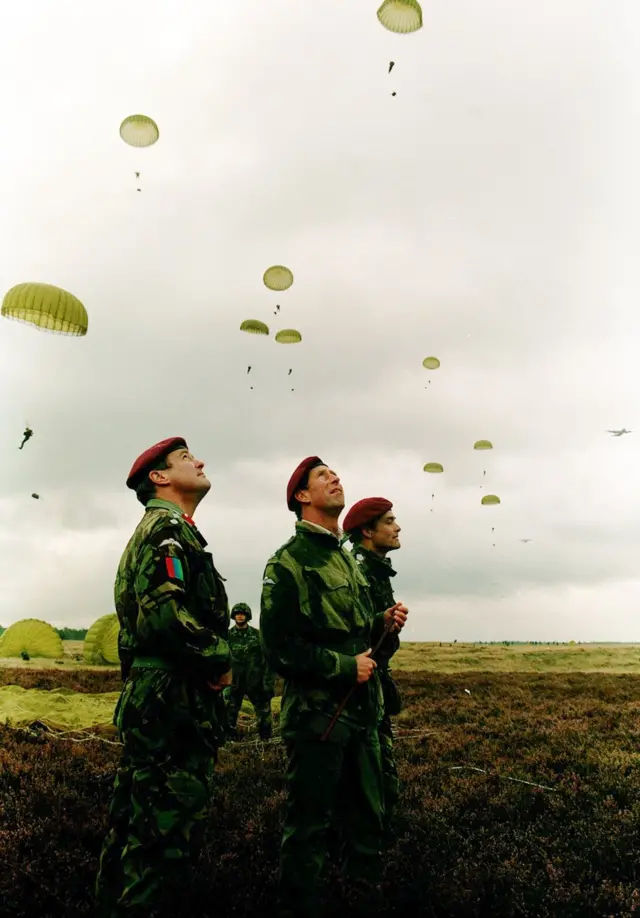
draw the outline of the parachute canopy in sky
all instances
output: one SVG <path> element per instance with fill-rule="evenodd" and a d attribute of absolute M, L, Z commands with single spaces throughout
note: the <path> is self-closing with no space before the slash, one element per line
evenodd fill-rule
<path fill-rule="evenodd" d="M 43 621 L 35 619 L 25 619 L 15 623 L 8 628 L 0 638 L 0 657 L 5 658 L 20 657 L 24 651 L 31 657 L 41 657 L 55 659 L 63 656 L 64 652 L 62 639 L 51 625 Z"/>
<path fill-rule="evenodd" d="M 384 0 L 377 12 L 377 17 L 385 29 L 400 34 L 407 34 L 419 30 L 423 24 L 422 10 L 417 0 Z"/>
<path fill-rule="evenodd" d="M 479 440 L 474 443 L 474 450 L 488 450 L 493 448 L 493 444 L 488 440 Z"/>
<path fill-rule="evenodd" d="M 439 463 L 431 462 L 424 465 L 423 471 L 430 473 L 443 473 L 443 466 Z"/>
<path fill-rule="evenodd" d="M 118 647 L 119 623 L 116 613 L 101 616 L 89 629 L 85 637 L 83 648 L 83 657 L 85 662 L 91 665 L 115 664 L 119 662 Z"/>
<path fill-rule="evenodd" d="M 287 268 L 283 266 L 272 266 L 266 270 L 263 276 L 263 280 L 268 289 L 276 291 L 283 291 L 289 288 L 293 283 L 294 278 L 292 272 Z"/>
<path fill-rule="evenodd" d="M 35 499 L 39 499 L 39 494 L 35 493 L 33 493 L 32 492 L 31 497 Z"/>
<path fill-rule="evenodd" d="M 267 325 L 259 320 L 249 319 L 241 322 L 240 330 L 252 334 L 265 335 L 269 335 L 269 329 Z"/>
<path fill-rule="evenodd" d="M 497 505 L 501 503 L 500 498 L 495 495 L 486 495 L 482 497 L 481 502 L 482 505 Z"/>
<path fill-rule="evenodd" d="M 140 114 L 129 116 L 123 120 L 120 126 L 120 136 L 128 145 L 139 148 L 147 147 L 153 145 L 159 138 L 159 130 L 157 125 L 150 117 Z"/>
<path fill-rule="evenodd" d="M 427 369 L 436 369 L 440 367 L 440 360 L 437 358 L 432 356 L 430 357 L 426 357 L 423 361 L 423 367 Z"/>
<path fill-rule="evenodd" d="M 295 329 L 281 329 L 275 336 L 275 340 L 279 343 L 284 343 L 288 344 L 301 342 L 302 338 L 300 332 Z"/>
<path fill-rule="evenodd" d="M 74 295 L 58 287 L 43 283 L 22 283 L 11 288 L 5 295 L 1 309 L 2 317 L 33 325 L 37 328 L 59 334 L 78 336 L 86 335 L 88 328 L 88 317 L 85 307 Z"/>

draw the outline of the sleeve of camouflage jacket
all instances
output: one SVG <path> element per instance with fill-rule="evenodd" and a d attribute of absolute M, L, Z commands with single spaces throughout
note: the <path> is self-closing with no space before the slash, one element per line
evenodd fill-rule
<path fill-rule="evenodd" d="M 137 630 L 140 645 L 150 654 L 157 654 L 188 665 L 192 671 L 208 679 L 214 680 L 228 670 L 231 664 L 231 655 L 228 643 L 210 628 L 205 626 L 197 615 L 188 609 L 185 603 L 192 573 L 189 569 L 188 558 L 174 531 L 163 527 L 152 533 L 142 547 L 136 568 L 134 586 L 139 608 Z"/>
<path fill-rule="evenodd" d="M 300 635 L 301 613 L 299 605 L 298 592 L 293 575 L 279 563 L 272 562 L 267 565 L 264 576 L 261 599 L 260 633 L 267 661 L 274 671 L 286 678 L 303 678 L 323 682 L 352 684 L 357 682 L 357 665 L 354 657 L 334 651 L 306 640 Z"/>

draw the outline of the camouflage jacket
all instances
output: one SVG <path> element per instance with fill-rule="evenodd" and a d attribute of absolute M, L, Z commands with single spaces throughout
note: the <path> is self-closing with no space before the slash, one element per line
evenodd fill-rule
<path fill-rule="evenodd" d="M 233 627 L 229 632 L 228 641 L 232 653 L 233 687 L 266 692 L 273 694 L 274 686 L 274 679 L 266 662 L 260 638 L 260 631 L 248 624 L 246 628 Z"/>
<path fill-rule="evenodd" d="M 135 659 L 145 658 L 163 664 L 165 669 L 172 669 L 198 683 L 215 680 L 230 668 L 231 656 L 228 644 L 229 610 L 223 579 L 214 567 L 212 555 L 204 550 L 207 543 L 190 518 L 171 502 L 153 498 L 147 503 L 145 512 L 122 556 L 115 581 L 115 604 L 120 625 L 119 650 L 123 676 L 127 677 Z"/>
<path fill-rule="evenodd" d="M 383 615 L 375 615 L 367 583 L 351 555 L 333 534 L 314 524 L 298 521 L 294 536 L 271 557 L 266 565 L 262 587 L 260 631 L 268 662 L 285 680 L 280 719 L 281 734 L 286 740 L 308 729 L 315 736 L 324 730 L 345 695 L 357 682 L 356 655 L 374 646 L 384 627 Z M 377 726 L 382 718 L 383 702 L 378 674 L 356 688 L 339 719 L 345 726 Z"/>
<path fill-rule="evenodd" d="M 355 545 L 352 551 L 352 555 L 359 566 L 369 585 L 375 613 L 383 613 L 393 606 L 396 602 L 391 584 L 391 578 L 396 576 L 396 571 L 392 568 L 390 560 L 382 557 L 360 545 Z M 388 669 L 390 659 L 400 646 L 399 636 L 395 634 L 387 637 L 376 655 L 376 659 L 380 668 Z"/>

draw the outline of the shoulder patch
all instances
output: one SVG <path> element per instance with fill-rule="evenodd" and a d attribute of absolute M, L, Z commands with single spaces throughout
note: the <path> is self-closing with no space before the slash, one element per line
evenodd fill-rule
<path fill-rule="evenodd" d="M 184 574 L 181 561 L 177 558 L 167 557 L 165 560 L 165 564 L 169 578 L 176 580 L 184 581 Z"/>
<path fill-rule="evenodd" d="M 268 577 L 264 579 L 263 580 L 263 585 L 274 585 L 277 583 L 272 579 Z"/>
<path fill-rule="evenodd" d="M 175 545 L 182 549 L 181 543 L 176 540 L 172 538 L 167 538 L 160 542 L 158 547 L 161 547 L 171 545 Z"/>

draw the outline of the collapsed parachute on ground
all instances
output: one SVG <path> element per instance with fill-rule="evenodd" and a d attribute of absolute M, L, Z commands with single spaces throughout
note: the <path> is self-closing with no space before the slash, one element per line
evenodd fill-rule
<path fill-rule="evenodd" d="M 85 336 L 88 329 L 88 316 L 84 305 L 72 294 L 61 288 L 43 283 L 23 283 L 13 287 L 5 294 L 1 309 L 1 315 L 6 318 L 33 325 L 37 328 L 59 334 L 74 336 Z"/>
<path fill-rule="evenodd" d="M 485 505 L 488 506 L 493 505 L 497 505 L 501 503 L 500 498 L 496 495 L 484 495 L 481 500 L 481 505 Z"/>
<path fill-rule="evenodd" d="M 430 357 L 426 357 L 423 361 L 423 367 L 427 369 L 436 369 L 440 367 L 440 360 L 437 358 L 432 356 Z"/>
<path fill-rule="evenodd" d="M 118 647 L 119 624 L 117 614 L 113 613 L 102 616 L 90 627 L 85 637 L 83 648 L 83 658 L 86 663 L 93 665 L 117 664 L 119 662 Z"/>
<path fill-rule="evenodd" d="M 422 10 L 417 0 L 384 0 L 377 12 L 377 16 L 383 27 L 392 32 L 399 34 L 406 34 L 414 32 L 422 28 L 423 23 Z"/>
<path fill-rule="evenodd" d="M 474 443 L 474 450 L 488 450 L 493 449 L 493 445 L 491 441 L 485 440 L 479 440 Z"/>
<path fill-rule="evenodd" d="M 120 126 L 119 133 L 124 142 L 131 146 L 138 148 L 143 148 L 153 145 L 159 138 L 159 130 L 157 125 L 150 117 L 140 114 L 129 116 L 123 120 Z"/>
<path fill-rule="evenodd" d="M 240 330 L 250 334 L 265 335 L 269 335 L 269 327 L 264 323 L 259 320 L 252 320 L 246 320 L 241 323 Z"/>
<path fill-rule="evenodd" d="M 55 659 L 63 656 L 64 650 L 62 640 L 56 631 L 49 623 L 35 619 L 24 619 L 13 624 L 0 636 L 0 657 L 5 658 L 20 657 L 24 652 L 30 657 L 40 657 Z"/>
<path fill-rule="evenodd" d="M 300 343 L 302 339 L 300 332 L 295 329 L 283 329 L 276 333 L 275 339 L 278 343 L 291 344 L 296 343 Z"/>
<path fill-rule="evenodd" d="M 103 726 L 99 732 L 110 733 L 116 732 L 112 722 L 116 704 L 120 696 L 120 692 L 107 692 L 95 694 L 72 691 L 68 689 L 57 689 L 50 691 L 38 689 L 26 689 L 16 685 L 0 686 L 0 723 L 10 722 L 14 726 L 34 724 L 34 722 L 54 730 L 76 730 L 99 726 Z"/>
<path fill-rule="evenodd" d="M 263 276 L 263 282 L 268 289 L 280 292 L 289 288 L 293 283 L 294 278 L 292 272 L 287 268 L 283 266 L 272 266 L 266 270 Z"/>
<path fill-rule="evenodd" d="M 432 462 L 424 465 L 423 471 L 430 473 L 443 473 L 443 466 L 439 463 Z"/>

